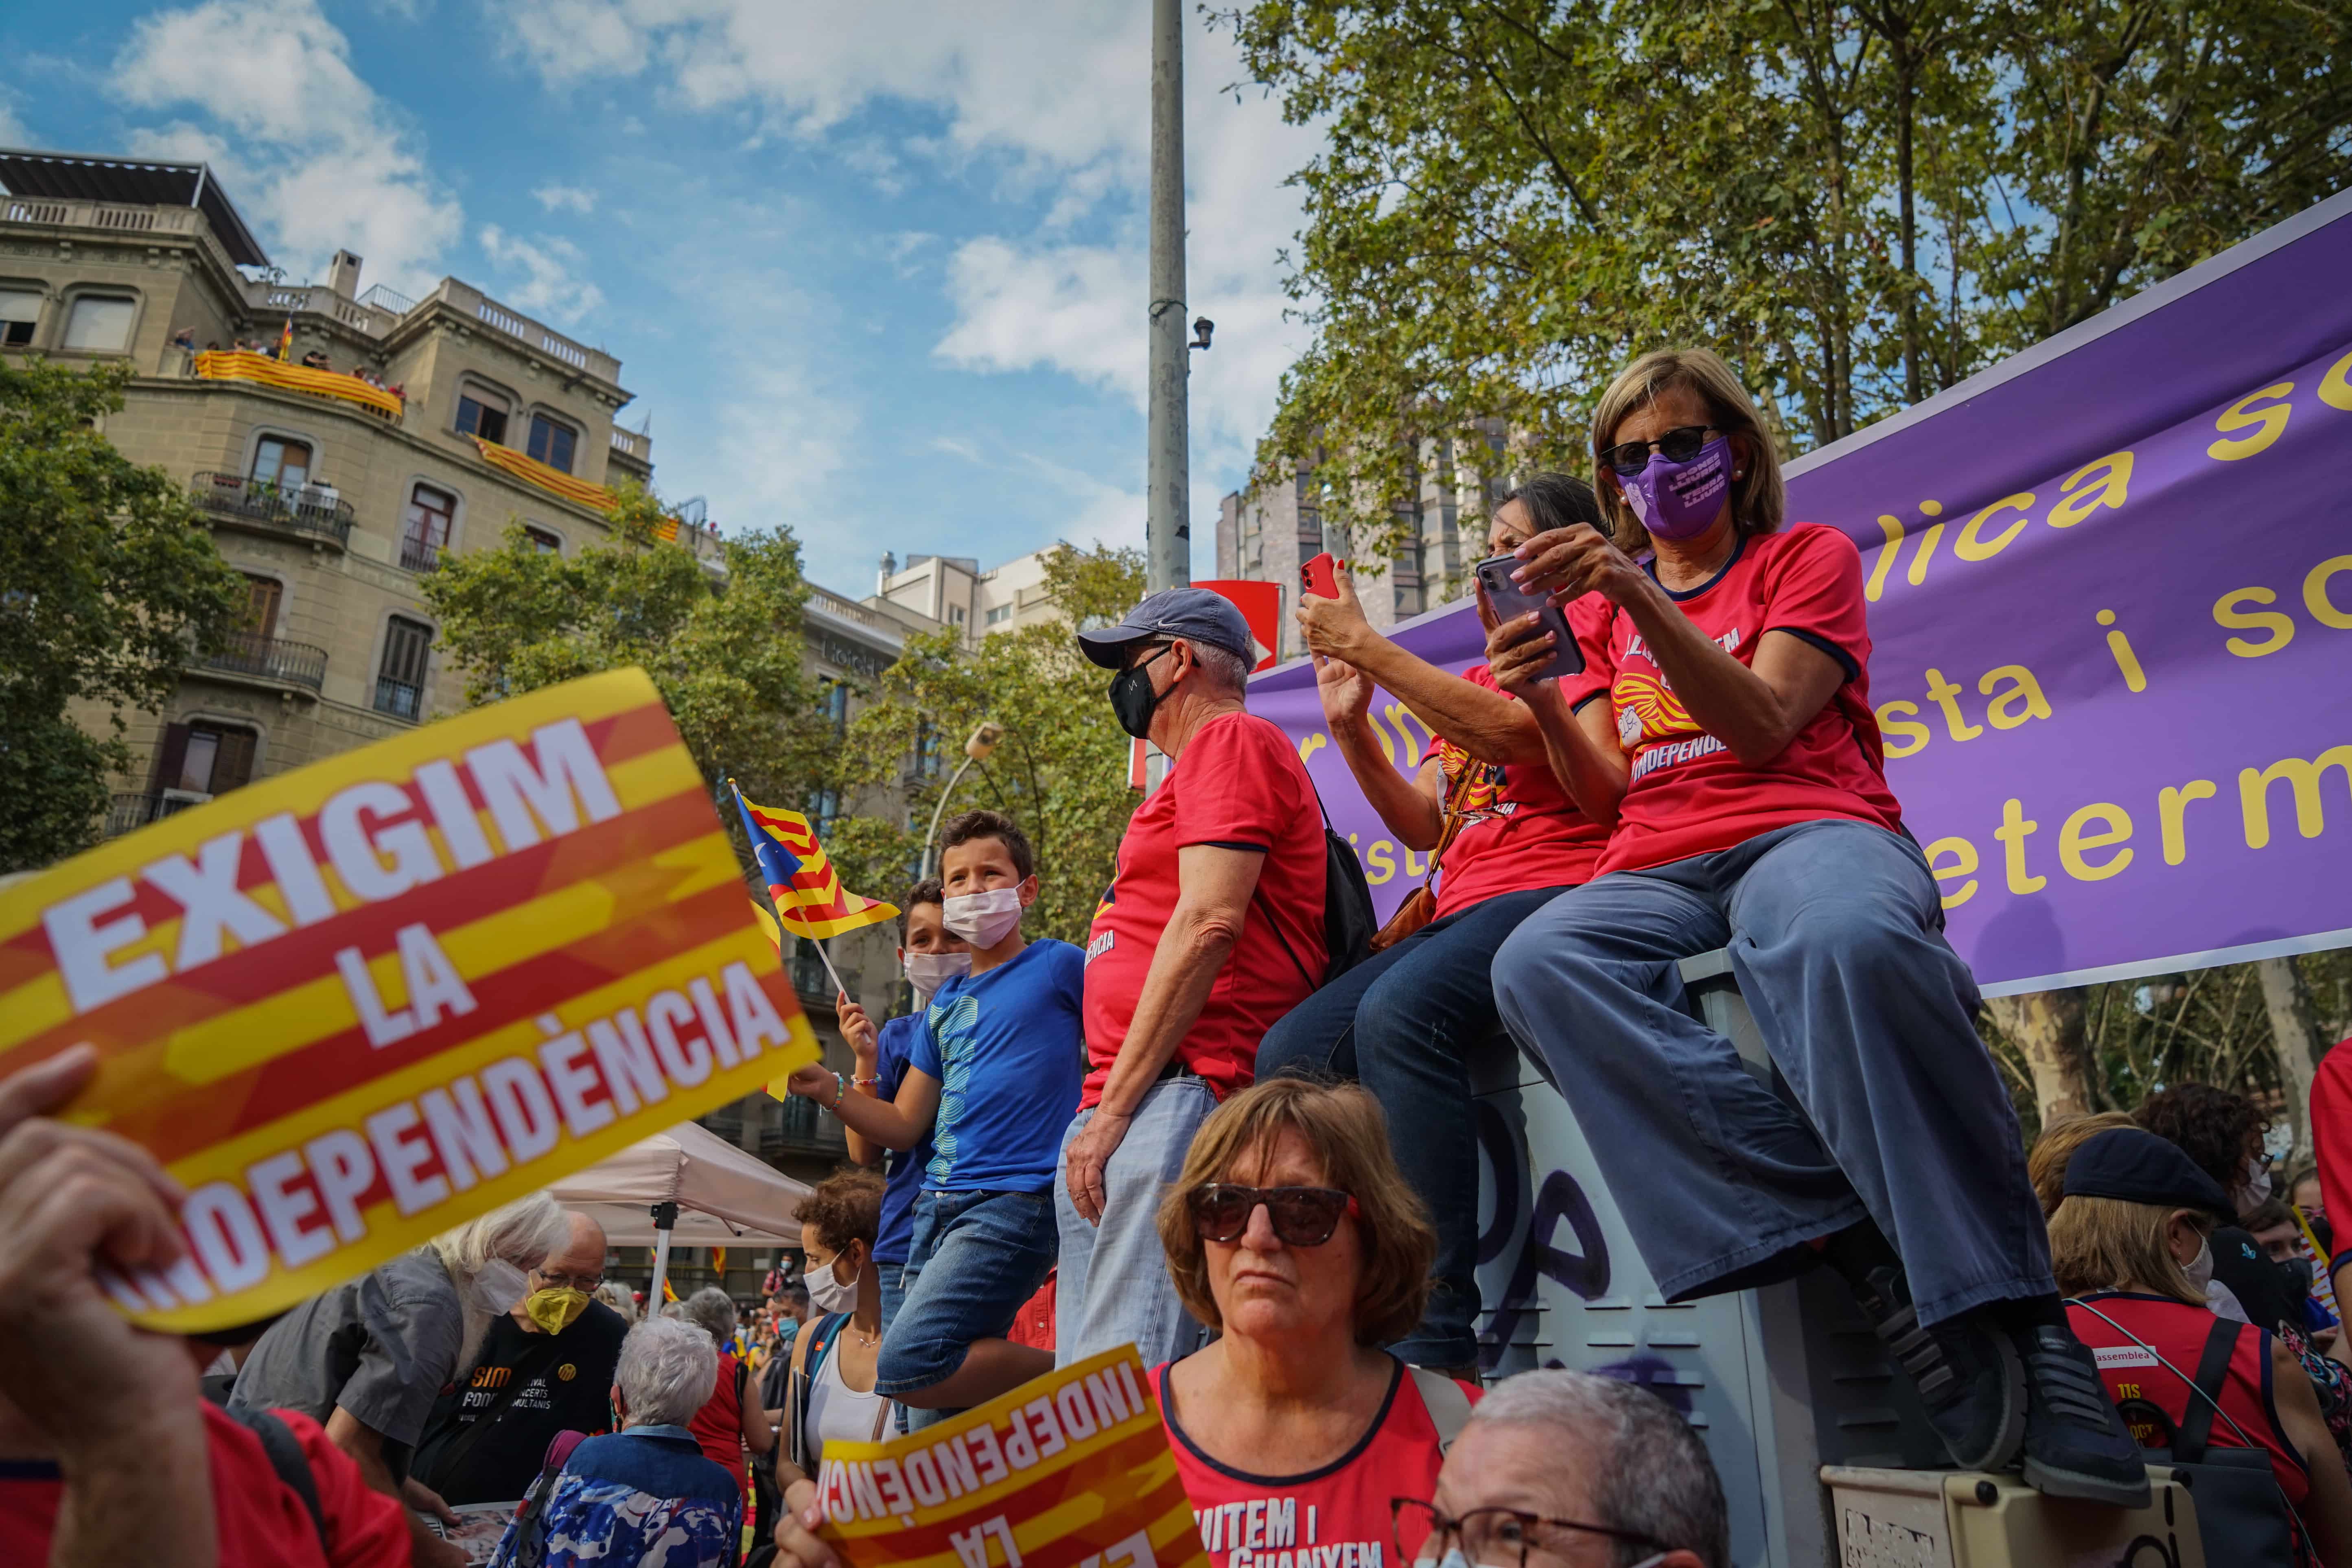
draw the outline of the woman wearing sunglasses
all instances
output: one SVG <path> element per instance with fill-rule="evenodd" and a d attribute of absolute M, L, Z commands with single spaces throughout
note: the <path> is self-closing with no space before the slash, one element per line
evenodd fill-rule
<path fill-rule="evenodd" d="M 1780 462 L 1751 400 L 1722 360 L 1706 351 L 1658 351 L 1637 359 L 1602 395 L 1593 421 L 1598 496 L 1611 533 L 1572 525 L 1520 545 L 1516 579 L 1564 603 L 1597 592 L 1612 608 L 1600 647 L 1604 690 L 1570 705 L 1529 676 L 1550 653 L 1532 615 L 1498 626 L 1488 644 L 1497 686 L 1523 691 L 1563 784 L 1589 816 L 1613 826 L 1596 879 L 1529 917 L 1497 952 L 1492 973 L 1502 1017 L 1523 1046 L 1542 1051 L 1604 1172 L 1639 1174 L 1612 1187 L 1660 1290 L 1680 1300 L 1782 1279 L 1819 1259 L 1837 1268 L 1913 1381 L 1958 1467 L 1999 1469 L 2024 1452 L 2026 1481 L 2055 1495 L 2138 1506 L 2149 1495 L 2144 1468 L 2110 1408 L 2069 1395 L 2098 1370 L 2066 1324 L 2011 1100 L 1971 1022 L 1979 1002 L 1971 974 L 1943 939 L 1939 890 L 1887 784 L 1867 680 L 1870 648 L 1858 550 L 1835 528 L 1785 521 Z M 1801 1110 L 1762 1086 L 1687 1004 L 1675 961 L 1726 947 L 1743 994 Z"/>
<path fill-rule="evenodd" d="M 1205 1348 L 1153 1373 L 1164 1422 L 1211 1560 L 1222 1568 L 1274 1568 L 1278 1553 L 1297 1560 L 1378 1562 L 1391 1538 L 1391 1498 L 1432 1495 L 1445 1442 L 1468 1419 L 1473 1391 L 1434 1373 L 1412 1370 L 1379 1347 L 1409 1332 L 1421 1317 L 1436 1242 L 1423 1210 L 1392 1160 L 1381 1108 L 1363 1089 L 1287 1079 L 1263 1081 L 1230 1098 L 1204 1121 L 1158 1217 L 1171 1276 L 1189 1311 L 1222 1334 Z"/>

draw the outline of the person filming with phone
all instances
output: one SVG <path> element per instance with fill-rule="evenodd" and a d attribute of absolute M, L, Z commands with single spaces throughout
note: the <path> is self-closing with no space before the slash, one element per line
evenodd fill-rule
<path fill-rule="evenodd" d="M 1870 647 L 1857 548 L 1833 527 L 1784 521 L 1779 458 L 1747 392 L 1714 353 L 1665 350 L 1643 355 L 1612 382 L 1594 413 L 1593 450 L 1609 533 L 1578 523 L 1520 544 L 1517 580 L 1562 602 L 1597 592 L 1610 607 L 1597 658 L 1610 700 L 1588 702 L 1561 738 L 1574 752 L 1563 783 L 1590 815 L 1615 824 L 1596 879 L 1528 919 L 1501 947 L 1492 971 L 1502 1017 L 1523 1047 L 1541 1052 L 1581 1127 L 1660 1290 L 1673 1302 L 1769 1282 L 1822 1260 L 1837 1270 L 1906 1372 L 1959 1468 L 2000 1469 L 2023 1451 L 2025 1481 L 2052 1495 L 2138 1507 L 2150 1495 L 2144 1467 L 2109 1405 L 2081 1397 L 2099 1370 L 2066 1324 L 2009 1092 L 1972 1023 L 1979 1002 L 1971 973 L 1943 938 L 1939 889 L 1887 784 L 1867 685 Z M 1748 1073 L 1730 1041 L 1698 1020 L 1677 961 L 1723 947 L 1764 1042 L 1800 1104 L 1791 1105 Z M 1488 645 L 1497 685 L 1512 690 L 1547 657 L 1532 615 L 1498 626 Z"/>
<path fill-rule="evenodd" d="M 1499 1026 L 1489 973 L 1493 955 L 1524 918 L 1591 876 L 1608 834 L 1578 809 L 1554 775 L 1530 705 L 1497 689 L 1484 663 L 1455 676 L 1407 652 L 1368 623 L 1344 563 L 1332 563 L 1333 595 L 1302 593 L 1297 618 L 1317 668 L 1318 696 L 1335 744 L 1382 821 L 1405 848 L 1428 856 L 1434 887 L 1417 891 L 1377 940 L 1375 955 L 1318 990 L 1268 1031 L 1258 1050 L 1257 1075 L 1329 1073 L 1360 1082 L 1382 1106 L 1404 1175 L 1433 1215 L 1439 1239 L 1434 1281 L 1421 1324 L 1393 1349 L 1405 1362 L 1475 1377 L 1476 1358 L 1477 1147 L 1465 1052 Z M 1516 565 L 1508 552 L 1532 536 L 1600 520 L 1591 488 L 1570 475 L 1539 474 L 1502 500 L 1488 524 L 1488 553 Z M 1436 744 L 1411 775 L 1392 763 L 1370 711 L 1378 691 L 1391 693 L 1434 736 Z M 1483 595 L 1478 613 L 1491 629 L 1495 619 Z"/>

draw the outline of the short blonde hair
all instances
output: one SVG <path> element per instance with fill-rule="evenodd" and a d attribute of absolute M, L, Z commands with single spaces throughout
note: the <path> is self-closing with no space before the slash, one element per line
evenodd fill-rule
<path fill-rule="evenodd" d="M 1787 498 L 1777 449 L 1751 397 L 1725 361 L 1709 349 L 1657 349 L 1639 357 L 1613 378 L 1596 407 L 1592 428 L 1595 496 L 1616 544 L 1629 553 L 1650 548 L 1648 534 L 1605 473 L 1599 454 L 1615 443 L 1615 430 L 1633 411 L 1671 391 L 1686 387 L 1707 405 L 1709 423 L 1723 434 L 1746 436 L 1748 450 L 1744 475 L 1732 485 L 1731 502 L 1735 531 L 1741 535 L 1773 532 L 1784 521 Z"/>
<path fill-rule="evenodd" d="M 1321 1170 L 1323 1182 L 1355 1197 L 1364 1266 L 1352 1316 L 1356 1342 L 1374 1346 L 1403 1338 L 1419 1324 L 1431 1287 L 1437 1237 L 1424 1205 L 1404 1179 L 1391 1151 L 1386 1122 L 1379 1103 L 1360 1087 L 1286 1077 L 1261 1081 L 1228 1099 L 1203 1121 L 1192 1144 L 1181 1174 L 1161 1203 L 1157 1219 L 1170 1274 L 1188 1311 L 1213 1329 L 1223 1326 L 1209 1284 L 1205 1246 L 1195 1232 L 1187 1199 L 1202 1184 L 1234 1178 L 1252 1160 L 1265 1158 L 1284 1131 L 1296 1131 Z"/>
<path fill-rule="evenodd" d="M 2063 1200 L 2063 1185 L 2067 1164 L 2079 1148 L 2096 1133 L 2120 1128 L 2135 1128 L 2137 1124 L 2128 1112 L 2113 1111 L 2097 1113 L 2078 1113 L 2048 1122 L 2028 1153 L 2028 1175 L 2046 1218 L 2054 1214 Z"/>
<path fill-rule="evenodd" d="M 2206 1295 L 2193 1285 L 2170 1249 L 2166 1234 L 2172 1215 L 2184 1213 L 2201 1233 L 2210 1236 L 2212 1217 L 2196 1210 L 2078 1194 L 2065 1197 L 2048 1222 L 2053 1274 L 2062 1291 L 2069 1296 L 2122 1288 L 2154 1291 L 2193 1305 L 2206 1305 Z"/>

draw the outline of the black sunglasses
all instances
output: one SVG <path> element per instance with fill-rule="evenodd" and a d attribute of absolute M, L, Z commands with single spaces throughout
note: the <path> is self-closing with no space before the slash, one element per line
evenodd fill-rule
<path fill-rule="evenodd" d="M 1528 1552 L 1544 1529 L 1574 1531 L 1622 1542 L 1662 1554 L 1671 1550 L 1665 1543 L 1641 1533 L 1567 1520 L 1552 1519 L 1500 1507 L 1474 1509 L 1456 1518 L 1447 1516 L 1428 1500 L 1394 1497 L 1391 1502 L 1394 1539 L 1400 1550 L 1400 1566 L 1433 1563 L 1444 1558 L 1448 1546 L 1458 1541 L 1470 1562 L 1497 1568 L 1525 1568 Z"/>
<path fill-rule="evenodd" d="M 1328 1241 L 1341 1218 L 1360 1213 L 1353 1195 L 1333 1189 L 1297 1186 L 1265 1188 L 1210 1182 L 1192 1190 L 1186 1198 L 1196 1233 L 1202 1240 L 1222 1244 L 1235 1241 L 1244 1233 L 1257 1206 L 1265 1205 L 1275 1235 L 1288 1247 L 1318 1247 Z"/>
<path fill-rule="evenodd" d="M 1653 447 L 1673 462 L 1687 462 L 1702 449 L 1710 435 L 1722 433 L 1711 426 L 1696 425 L 1673 428 L 1652 442 L 1630 441 L 1609 447 L 1598 454 L 1601 462 L 1621 476 L 1631 477 L 1642 473 L 1647 466 Z"/>

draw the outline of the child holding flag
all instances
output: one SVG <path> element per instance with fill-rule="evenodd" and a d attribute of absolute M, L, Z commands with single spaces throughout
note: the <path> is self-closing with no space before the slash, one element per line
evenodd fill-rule
<path fill-rule="evenodd" d="M 1052 1194 L 1061 1137 L 1076 1108 L 1083 1069 L 1082 950 L 1062 941 L 1026 942 L 1018 928 L 1038 893 L 1032 848 L 1018 826 L 1003 814 L 976 810 L 953 820 L 941 837 L 942 921 L 971 949 L 969 973 L 942 980 L 913 1042 L 904 1080 L 890 1101 L 847 1094 L 840 1074 L 814 1065 L 793 1073 L 787 1088 L 832 1110 L 849 1128 L 893 1150 L 907 1151 L 928 1135 L 935 1146 L 915 1204 L 913 1237 L 902 1275 L 904 1300 L 880 1347 L 876 1390 L 908 1406 L 912 1426 L 993 1397 L 1052 1369 L 1052 1353 L 1012 1343 L 1004 1337 L 1021 1306 L 1040 1288 L 1057 1254 L 1057 1230 Z"/>

